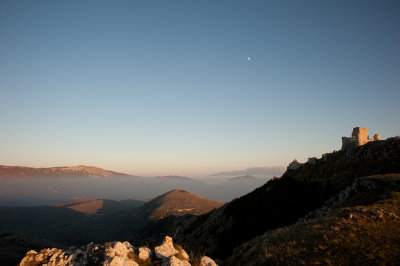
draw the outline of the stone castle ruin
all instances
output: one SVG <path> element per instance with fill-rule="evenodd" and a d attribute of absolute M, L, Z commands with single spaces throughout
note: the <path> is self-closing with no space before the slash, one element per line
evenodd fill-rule
<path fill-rule="evenodd" d="M 350 137 L 342 137 L 342 150 L 350 149 L 352 148 L 361 146 L 369 142 L 374 141 L 379 141 L 380 139 L 380 134 L 375 134 L 371 140 L 369 137 L 368 132 L 368 128 L 358 127 L 354 127 L 356 128 L 353 128 L 352 136 Z M 298 162 L 296 158 L 287 166 L 287 170 L 295 170 L 304 164 Z M 319 160 L 315 157 L 311 157 L 313 158 L 308 158 L 308 159 L 307 163 L 311 165 L 316 164 L 317 160 Z M 325 161 L 327 157 L 331 153 L 327 153 L 322 155 L 322 159 Z M 335 153 L 336 151 L 332 152 Z"/>
<path fill-rule="evenodd" d="M 368 129 L 366 128 L 360 127 L 357 127 L 353 128 L 352 136 L 350 137 L 342 137 L 342 150 L 351 148 L 361 146 L 371 141 L 376 141 L 380 140 L 380 136 L 379 134 L 375 134 L 372 139 L 370 139 L 368 133 Z"/>

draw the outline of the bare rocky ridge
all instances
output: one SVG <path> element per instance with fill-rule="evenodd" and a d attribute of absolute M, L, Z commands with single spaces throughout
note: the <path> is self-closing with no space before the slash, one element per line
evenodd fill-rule
<path fill-rule="evenodd" d="M 391 139 L 370 142 L 362 146 L 351 149 L 329 153 L 311 163 L 304 163 L 297 169 L 288 171 L 280 178 L 273 179 L 252 192 L 229 203 L 217 210 L 196 218 L 182 226 L 175 237 L 190 250 L 201 250 L 215 258 L 224 260 L 233 255 L 234 248 L 267 231 L 293 224 L 312 211 L 322 207 L 324 203 L 350 185 L 359 177 L 381 174 L 400 173 L 400 138 L 389 138 Z"/>
<path fill-rule="evenodd" d="M 154 248 L 153 250 L 148 247 L 144 247 L 136 248 L 128 242 L 111 242 L 101 245 L 91 243 L 85 246 L 79 248 L 75 247 L 71 247 L 65 250 L 61 249 L 53 248 L 44 249 L 39 252 L 32 250 L 28 251 L 26 255 L 20 262 L 19 266 L 46 265 L 55 265 L 59 266 L 74 265 L 97 265 L 120 266 L 155 265 L 185 266 L 189 266 L 193 263 L 202 266 L 218 266 L 211 258 L 204 256 L 197 258 L 190 258 L 184 249 L 178 245 L 174 244 L 171 237 L 166 236 L 162 244 Z"/>
<path fill-rule="evenodd" d="M 0 177 L 91 177 L 95 178 L 100 177 L 125 176 L 129 176 L 127 174 L 106 170 L 97 167 L 80 165 L 78 166 L 54 167 L 48 168 L 37 168 L 18 166 L 8 166 L 0 165 Z"/>

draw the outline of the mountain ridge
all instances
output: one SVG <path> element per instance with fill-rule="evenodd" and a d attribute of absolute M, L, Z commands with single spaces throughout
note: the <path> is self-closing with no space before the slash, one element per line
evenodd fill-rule
<path fill-rule="evenodd" d="M 44 168 L 39 168 L 20 166 L 12 166 L 0 165 L 0 177 L 58 177 L 90 177 L 95 178 L 102 177 L 125 176 L 132 176 L 127 174 L 103 169 L 98 167 L 81 165 L 75 166 L 64 166 Z"/>
<path fill-rule="evenodd" d="M 235 247 L 267 231 L 292 224 L 308 213 L 319 208 L 328 200 L 353 183 L 355 179 L 359 177 L 379 174 L 400 173 L 400 137 L 368 143 L 355 149 L 337 151 L 325 154 L 322 158 L 312 163 L 304 163 L 298 169 L 287 170 L 282 177 L 272 179 L 262 186 L 247 194 L 228 203 L 221 208 L 194 219 L 190 222 L 182 225 L 181 229 L 176 236 L 178 241 L 195 250 L 202 246 L 205 253 L 224 260 L 231 256 Z"/>
<path fill-rule="evenodd" d="M 270 167 L 256 167 L 248 168 L 244 170 L 235 170 L 218 172 L 213 174 L 208 175 L 211 176 L 225 176 L 238 175 L 236 176 L 243 175 L 254 175 L 275 176 L 280 176 L 285 172 L 286 168 L 287 167 L 279 166 L 274 166 Z"/>

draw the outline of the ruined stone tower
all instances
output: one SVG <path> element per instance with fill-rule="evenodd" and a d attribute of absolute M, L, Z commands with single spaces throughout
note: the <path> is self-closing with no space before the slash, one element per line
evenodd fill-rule
<path fill-rule="evenodd" d="M 380 135 L 376 133 L 373 137 L 373 139 L 369 139 L 368 133 L 368 129 L 366 128 L 360 127 L 356 127 L 354 128 L 353 129 L 352 136 L 350 137 L 342 137 L 342 150 L 345 149 L 361 146 L 371 141 L 376 141 L 380 140 Z"/>

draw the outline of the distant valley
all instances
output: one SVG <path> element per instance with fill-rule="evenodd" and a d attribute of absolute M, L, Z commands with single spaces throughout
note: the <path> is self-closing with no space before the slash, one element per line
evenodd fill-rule
<path fill-rule="evenodd" d="M 79 199 L 49 206 L 31 207 L 0 207 L 0 260 L 1 258 L 1 250 L 6 248 L 9 243 L 13 242 L 17 245 L 23 239 L 31 239 L 31 248 L 37 248 L 50 243 L 54 246 L 64 247 L 70 245 L 82 245 L 93 241 L 99 243 L 121 238 L 138 240 L 148 236 L 158 240 L 153 234 L 159 230 L 171 230 L 175 223 L 179 221 L 179 216 L 191 217 L 195 215 L 200 215 L 220 207 L 225 203 L 216 201 L 182 190 L 172 190 L 149 201 L 129 200 L 117 201 L 101 199 Z M 19 257 L 27 251 L 20 247 L 21 253 L 16 252 Z M 170 218 L 163 221 L 166 216 Z"/>
<path fill-rule="evenodd" d="M 211 177 L 217 181 L 211 184 L 206 180 L 174 175 L 150 177 L 140 177 L 103 169 L 91 166 L 77 166 L 42 168 L 36 168 L 17 166 L 4 166 L 0 167 L 0 206 L 34 206 L 54 204 L 81 198 L 100 198 L 118 201 L 133 197 L 136 199 L 149 200 L 173 189 L 181 189 L 195 193 L 217 201 L 228 201 L 241 196 L 249 192 L 268 181 L 268 178 L 244 179 L 238 176 L 239 183 L 227 180 L 235 177 L 231 176 L 227 179 L 220 179 L 220 177 Z"/>
<path fill-rule="evenodd" d="M 25 188 L 29 191 L 44 192 L 39 189 L 65 197 L 69 186 L 75 189 L 75 195 L 96 194 L 102 197 L 80 197 L 70 201 L 45 206 L 27 207 L 0 207 L 0 255 L 4 260 L 17 262 L 28 248 L 40 248 L 47 243 L 55 246 L 83 245 L 90 242 L 101 243 L 117 240 L 130 242 L 135 246 L 145 245 L 153 247 L 168 235 L 192 254 L 208 255 L 227 265 L 310 264 L 346 265 L 354 263 L 393 264 L 398 263 L 400 208 L 400 137 L 370 142 L 364 145 L 333 152 L 288 169 L 280 178 L 264 179 L 249 174 L 233 176 L 214 186 L 188 177 L 172 176 L 146 178 L 126 176 L 42 179 L 4 178 L 0 180 L 9 188 Z M 206 195 L 231 196 L 245 188 L 249 192 L 230 200 L 217 200 Z M 141 192 L 150 189 L 154 192 L 163 191 L 148 201 L 135 199 L 146 199 Z M 127 195 L 123 200 L 109 199 L 105 195 L 117 195 L 121 197 Z M 205 193 L 197 193 L 181 187 L 189 187 Z M 9 251 L 11 244 L 15 249 Z M 2 195 L 8 190 L 4 189 Z"/>

